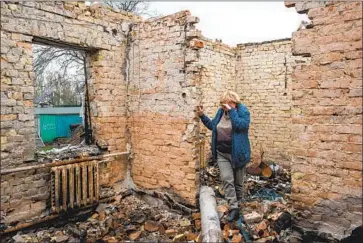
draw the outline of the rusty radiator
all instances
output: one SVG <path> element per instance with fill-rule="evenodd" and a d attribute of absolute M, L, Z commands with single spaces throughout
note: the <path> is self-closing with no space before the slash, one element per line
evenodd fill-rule
<path fill-rule="evenodd" d="M 81 163 L 52 167 L 51 176 L 51 213 L 58 213 L 72 208 L 77 208 L 92 204 L 99 201 L 99 186 L 98 165 L 97 161 L 90 161 Z"/>

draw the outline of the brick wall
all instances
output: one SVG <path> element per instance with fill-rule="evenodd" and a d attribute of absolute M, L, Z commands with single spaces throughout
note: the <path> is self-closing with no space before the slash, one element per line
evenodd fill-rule
<path fill-rule="evenodd" d="M 225 44 L 202 37 L 198 39 L 194 39 L 191 44 L 197 52 L 198 59 L 193 65 L 199 69 L 198 76 L 200 91 L 200 104 L 202 104 L 206 115 L 213 118 L 220 107 L 220 98 L 223 93 L 228 90 L 235 91 L 236 87 L 235 78 L 235 53 L 234 49 Z M 200 124 L 200 131 L 205 137 L 206 142 L 204 148 L 207 153 L 207 157 L 211 155 L 210 149 L 211 141 L 211 132 L 202 124 Z"/>
<path fill-rule="evenodd" d="M 34 95 L 31 45 L 35 36 L 74 45 L 89 50 L 88 66 L 92 121 L 95 138 L 106 142 L 111 152 L 122 151 L 131 146 L 132 150 L 131 171 L 135 183 L 141 187 L 173 190 L 191 203 L 195 203 L 198 184 L 199 146 L 200 123 L 193 110 L 197 104 L 203 104 L 209 117 L 213 117 L 217 109 L 220 94 L 226 89 L 237 90 L 250 110 L 252 122 L 250 135 L 254 158 L 263 148 L 266 158 L 288 166 L 291 157 L 294 205 L 303 212 L 303 218 L 297 218 L 298 224 L 307 229 L 315 229 L 341 239 L 362 222 L 361 195 L 362 79 L 362 3 L 346 3 L 302 2 L 285 4 L 296 8 L 299 13 L 307 13 L 314 23 L 311 28 L 298 30 L 290 40 L 265 43 L 244 44 L 234 48 L 203 38 L 194 25 L 199 20 L 186 11 L 151 21 L 140 22 L 134 16 L 97 7 L 86 7 L 83 3 L 55 2 L 44 3 L 26 2 L 15 4 L 1 2 L 1 160 L 2 169 L 20 166 L 33 157 L 35 129 L 32 100 Z M 40 214 L 47 206 L 49 175 L 47 170 L 34 170 L 1 176 L 1 209 L 7 211 L 6 222 L 21 220 Z M 126 164 L 122 158 L 102 165 L 101 184 L 110 185 L 125 178 Z M 129 22 L 133 22 L 130 33 Z"/>
<path fill-rule="evenodd" d="M 83 3 L 71 2 L 31 2 L 9 3 L 1 2 L 1 169 L 25 166 L 24 161 L 34 159 L 35 145 L 35 128 L 33 107 L 34 87 L 34 73 L 32 69 L 32 43 L 35 37 L 83 48 L 90 51 L 88 61 L 92 124 L 96 140 L 101 139 L 107 142 L 111 152 L 126 150 L 125 131 L 125 91 L 126 87 L 122 70 L 124 62 L 126 43 L 126 35 L 124 31 L 128 29 L 128 23 L 139 19 L 131 14 L 123 12 L 116 12 L 96 6 L 86 7 Z M 1 210 L 7 212 L 4 222 L 19 221 L 38 215 L 46 209 L 49 196 L 49 169 L 47 170 L 34 170 L 1 176 Z M 122 180 L 126 172 L 126 162 L 123 157 L 103 164 L 101 168 L 101 184 L 111 185 L 116 181 Z M 33 165 L 33 162 L 25 165 Z"/>
<path fill-rule="evenodd" d="M 291 87 L 292 69 L 295 64 L 295 57 L 291 56 L 291 39 L 285 39 L 258 43 L 239 44 L 237 47 L 236 76 L 237 90 L 243 103 L 249 108 L 251 116 L 250 133 L 250 137 L 253 160 L 257 162 L 261 159 L 262 152 L 264 161 L 274 161 L 278 164 L 289 168 L 291 160 L 290 146 L 291 136 L 291 124 L 292 126 L 291 113 L 292 100 L 291 93 Z"/>
<path fill-rule="evenodd" d="M 295 55 L 311 55 L 311 64 L 299 64 L 294 70 L 292 88 L 292 103 L 293 107 L 292 118 L 293 123 L 292 130 L 291 151 L 293 156 L 292 165 L 292 181 L 293 189 L 292 194 L 295 207 L 303 212 L 303 217 L 297 219 L 299 225 L 309 230 L 315 230 L 339 239 L 350 234 L 351 230 L 362 224 L 362 53 L 362 2 L 311 2 L 305 3 L 287 4 L 295 7 L 299 13 L 306 13 L 312 21 L 312 28 L 298 30 L 292 37 L 292 50 Z"/>
<path fill-rule="evenodd" d="M 145 22 L 133 26 L 132 41 L 128 54 L 130 58 L 129 65 L 130 65 L 128 85 L 128 98 L 127 103 L 129 108 L 128 119 L 128 126 L 131 136 L 131 144 L 133 152 L 132 169 L 132 176 L 135 184 L 149 189 L 162 188 L 170 188 L 191 203 L 195 203 L 197 154 L 196 145 L 197 123 L 194 119 L 194 108 L 197 102 L 197 90 L 195 85 L 190 84 L 188 76 L 188 65 L 193 61 L 188 59 L 188 37 L 191 33 L 196 19 L 192 17 L 188 11 L 184 11 L 149 22 Z"/>

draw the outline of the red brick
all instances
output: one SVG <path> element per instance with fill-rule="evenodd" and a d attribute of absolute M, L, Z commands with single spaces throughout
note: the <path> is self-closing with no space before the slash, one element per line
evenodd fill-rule
<path fill-rule="evenodd" d="M 362 169 L 362 162 L 360 161 L 356 161 L 358 162 L 343 162 L 337 163 L 337 167 L 341 168 L 350 169 L 361 171 Z"/>
<path fill-rule="evenodd" d="M 191 47 L 194 48 L 199 48 L 197 49 L 201 48 L 204 48 L 204 42 L 202 41 L 197 40 L 193 40 L 192 42 L 191 40 Z"/>
<path fill-rule="evenodd" d="M 356 153 L 362 153 L 362 145 L 360 144 L 348 144 L 346 145 L 345 145 L 343 149 L 344 149 L 344 151 Z"/>
<path fill-rule="evenodd" d="M 315 62 L 318 64 L 328 64 L 333 62 L 340 61 L 342 60 L 344 56 L 343 53 L 339 52 L 333 52 L 329 53 L 319 54 L 312 57 L 312 60 L 315 64 Z"/>

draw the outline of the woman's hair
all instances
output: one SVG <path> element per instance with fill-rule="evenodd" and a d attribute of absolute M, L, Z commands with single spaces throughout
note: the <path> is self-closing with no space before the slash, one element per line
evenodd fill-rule
<path fill-rule="evenodd" d="M 221 96 L 220 101 L 222 103 L 235 102 L 233 103 L 239 104 L 240 102 L 240 98 L 236 92 L 231 91 L 227 91 Z"/>

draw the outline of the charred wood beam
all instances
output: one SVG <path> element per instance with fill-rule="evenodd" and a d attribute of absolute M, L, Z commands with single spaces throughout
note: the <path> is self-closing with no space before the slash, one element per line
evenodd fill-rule
<path fill-rule="evenodd" d="M 136 193 L 142 194 L 146 194 L 152 197 L 154 197 L 160 199 L 164 202 L 172 209 L 176 209 L 185 213 L 190 214 L 194 213 L 198 211 L 197 209 L 193 209 L 176 201 L 177 200 L 173 199 L 171 195 L 165 192 L 152 191 L 148 191 L 139 189 L 134 189 L 132 190 Z M 124 198 L 125 197 L 131 194 L 127 194 L 127 195 L 122 198 Z"/>
<path fill-rule="evenodd" d="M 85 97 L 84 114 L 85 136 L 85 140 L 87 145 L 90 145 L 93 141 L 92 130 L 92 126 L 90 112 L 90 106 L 89 95 L 88 82 L 87 63 L 86 57 L 84 57 L 83 60 L 84 71 L 85 83 Z"/>
<path fill-rule="evenodd" d="M 21 223 L 15 226 L 4 230 L 5 231 L 0 231 L 0 236 L 8 235 L 8 234 L 21 230 L 43 223 L 56 219 L 63 217 L 72 217 L 69 212 L 64 212 L 66 213 L 50 215 L 46 217 L 39 219 L 31 221 L 32 222 Z M 82 213 L 82 211 L 98 206 L 101 203 L 108 203 L 114 201 L 114 197 L 113 196 L 111 197 L 105 198 L 96 203 L 79 209 L 78 214 Z M 75 213 L 78 211 L 73 211 Z"/>

